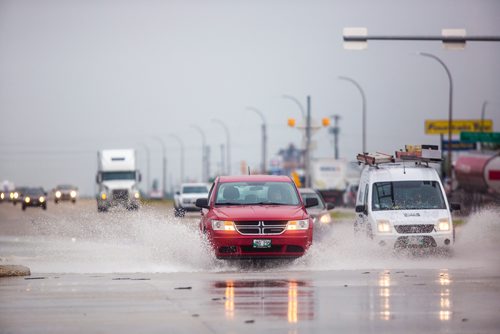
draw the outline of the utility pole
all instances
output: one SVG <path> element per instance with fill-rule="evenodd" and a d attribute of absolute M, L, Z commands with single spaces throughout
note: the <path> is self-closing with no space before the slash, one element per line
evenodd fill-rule
<path fill-rule="evenodd" d="M 267 127 L 266 120 L 263 113 L 259 110 L 257 108 L 251 107 L 247 107 L 246 110 L 251 110 L 255 112 L 261 117 L 262 121 L 262 127 L 261 125 L 262 133 L 262 153 L 261 168 L 261 172 L 262 174 L 266 174 L 267 161 Z"/>
<path fill-rule="evenodd" d="M 162 198 L 165 198 L 166 192 L 167 194 L 166 181 L 167 167 L 166 150 L 166 146 L 164 142 L 161 138 L 157 136 L 153 136 L 152 138 L 160 143 L 160 144 L 162 148 L 162 192 Z"/>
<path fill-rule="evenodd" d="M 338 137 L 339 136 L 340 128 L 338 125 L 339 121 L 341 118 L 341 116 L 339 115 L 332 115 L 331 117 L 334 121 L 334 126 L 329 129 L 329 131 L 334 137 L 334 155 L 335 159 L 339 159 Z"/>
<path fill-rule="evenodd" d="M 225 175 L 225 160 L 224 155 L 225 149 L 224 144 L 221 144 L 220 147 L 221 160 L 220 161 L 220 173 L 221 175 Z"/>
<path fill-rule="evenodd" d="M 310 97 L 308 94 L 307 99 L 307 105 L 306 124 L 306 128 L 305 130 L 306 134 L 306 138 L 305 161 L 305 185 L 307 188 L 311 187 L 311 181 L 310 160 L 310 156 L 311 132 L 311 104 Z"/>

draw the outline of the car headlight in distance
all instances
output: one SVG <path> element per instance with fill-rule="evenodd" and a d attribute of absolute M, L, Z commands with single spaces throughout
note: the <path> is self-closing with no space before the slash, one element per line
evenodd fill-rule
<path fill-rule="evenodd" d="M 3 193 L 4 192 L 0 193 L 0 198 L 3 200 L 5 198 L 5 194 Z"/>
<path fill-rule="evenodd" d="M 14 199 L 14 194 L 12 191 L 9 195 L 9 196 L 11 200 Z"/>
<path fill-rule="evenodd" d="M 307 220 L 296 220 L 288 221 L 286 230 L 307 230 L 309 227 L 309 220 L 305 219 Z"/>
<path fill-rule="evenodd" d="M 378 220 L 377 223 L 377 229 L 379 233 L 386 233 L 391 232 L 391 226 L 389 221 L 387 220 Z"/>
<path fill-rule="evenodd" d="M 19 197 L 19 193 L 18 192 L 14 192 L 13 197 L 15 199 L 17 199 Z"/>
<path fill-rule="evenodd" d="M 438 220 L 437 229 L 439 231 L 449 231 L 450 229 L 450 223 L 448 218 L 442 218 Z"/>
<path fill-rule="evenodd" d="M 25 201 L 26 203 L 30 203 L 30 197 L 25 197 Z"/>
<path fill-rule="evenodd" d="M 77 194 L 77 192 L 73 190 L 70 192 L 70 197 L 73 198 L 75 198 Z"/>
<path fill-rule="evenodd" d="M 327 214 L 323 214 L 320 218 L 320 223 L 327 224 L 331 223 L 332 219 L 331 220 L 331 216 L 328 212 Z"/>
<path fill-rule="evenodd" d="M 213 220 L 211 221 L 212 225 L 212 229 L 214 230 L 221 231 L 235 231 L 234 221 Z"/>
<path fill-rule="evenodd" d="M 139 199 L 140 195 L 140 193 L 139 192 L 135 192 L 134 195 L 135 199 Z"/>
<path fill-rule="evenodd" d="M 39 200 L 41 203 L 45 202 L 45 199 L 42 195 L 41 197 L 40 195 Z"/>
<path fill-rule="evenodd" d="M 102 194 L 101 192 L 101 198 L 102 200 L 106 200 L 107 198 L 107 194 L 103 192 Z"/>
<path fill-rule="evenodd" d="M 56 191 L 55 195 L 57 197 L 55 198 L 60 198 L 61 196 L 61 192 L 60 191 Z"/>

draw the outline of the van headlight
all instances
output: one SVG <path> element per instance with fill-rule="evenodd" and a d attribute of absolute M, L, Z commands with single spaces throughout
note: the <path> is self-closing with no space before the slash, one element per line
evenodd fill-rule
<path fill-rule="evenodd" d="M 437 226 L 437 230 L 440 231 L 449 231 L 450 229 L 450 222 L 448 218 L 442 218 L 438 220 Z"/>
<path fill-rule="evenodd" d="M 332 219 L 331 220 L 331 216 L 328 212 L 327 214 L 323 214 L 320 218 L 320 223 L 327 224 L 331 223 Z"/>
<path fill-rule="evenodd" d="M 305 219 L 307 220 L 296 220 L 288 221 L 286 229 L 289 230 L 307 230 L 309 227 L 309 220 Z"/>
<path fill-rule="evenodd" d="M 74 190 L 73 189 L 70 193 L 70 197 L 73 198 L 75 198 L 77 194 L 78 193 Z"/>
<path fill-rule="evenodd" d="M 387 220 L 377 220 L 377 229 L 379 233 L 387 233 L 391 232 L 391 226 L 389 221 Z"/>
<path fill-rule="evenodd" d="M 134 198 L 137 199 L 141 198 L 140 197 L 140 194 L 137 190 L 134 194 Z"/>
<path fill-rule="evenodd" d="M 212 229 L 218 231 L 235 231 L 234 221 L 213 220 L 211 221 L 212 225 Z"/>
<path fill-rule="evenodd" d="M 61 196 L 61 192 L 60 191 L 56 191 L 55 195 L 57 197 L 55 198 L 60 198 Z"/>

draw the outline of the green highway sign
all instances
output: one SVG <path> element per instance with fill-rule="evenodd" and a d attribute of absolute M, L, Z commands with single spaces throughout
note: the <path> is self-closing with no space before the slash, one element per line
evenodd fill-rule
<path fill-rule="evenodd" d="M 474 142 L 495 143 L 500 143 L 500 132 L 461 132 L 460 135 L 460 141 L 465 142 Z"/>

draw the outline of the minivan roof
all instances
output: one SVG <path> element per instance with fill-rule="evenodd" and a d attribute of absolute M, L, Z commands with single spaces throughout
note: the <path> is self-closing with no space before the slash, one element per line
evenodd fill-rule
<path fill-rule="evenodd" d="M 366 166 L 362 173 L 368 173 L 369 182 L 379 182 L 402 181 L 429 180 L 436 181 L 441 180 L 436 170 L 430 167 L 405 165 L 396 163 L 397 164 L 385 164 L 378 167 Z"/>
<path fill-rule="evenodd" d="M 292 182 L 290 178 L 290 177 L 282 175 L 240 175 L 238 176 L 220 176 L 219 178 L 219 182 L 274 182 Z"/>

